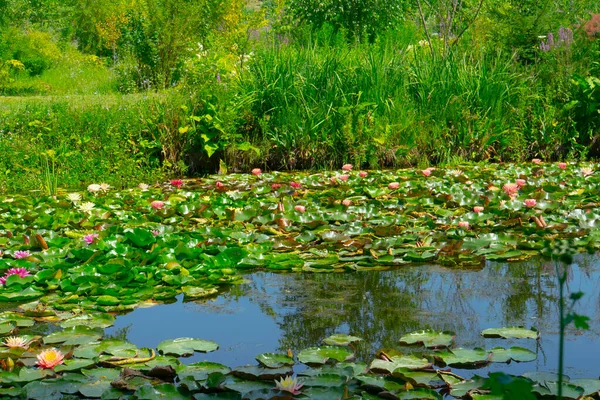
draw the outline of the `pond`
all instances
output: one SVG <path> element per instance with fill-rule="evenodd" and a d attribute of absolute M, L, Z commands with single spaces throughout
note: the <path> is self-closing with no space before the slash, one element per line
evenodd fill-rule
<path fill-rule="evenodd" d="M 245 275 L 246 282 L 210 300 L 183 303 L 180 297 L 176 303 L 137 310 L 117 318 L 115 325 L 107 330 L 108 335 L 121 334 L 140 347 L 155 348 L 161 341 L 176 337 L 196 337 L 215 341 L 221 346 L 218 351 L 182 359 L 186 363 L 208 360 L 222 363 L 231 367 L 256 363 L 255 356 L 267 352 L 286 352 L 288 348 L 295 352 L 313 346 L 321 345 L 323 339 L 334 333 L 347 333 L 365 339 L 357 345 L 357 359 L 370 364 L 379 348 L 401 348 L 397 342 L 403 334 L 423 329 L 448 330 L 456 333 L 456 346 L 467 348 L 485 348 L 517 346 L 525 347 L 538 354 L 534 362 L 504 364 L 495 362 L 482 369 L 457 371 L 461 376 L 484 375 L 493 371 L 502 371 L 517 375 L 530 371 L 556 372 L 558 364 L 558 289 L 554 264 L 535 259 L 526 262 L 504 263 L 489 262 L 482 270 L 449 269 L 436 266 L 418 266 L 389 271 L 321 274 L 307 273 L 295 274 L 260 272 Z M 590 330 L 568 329 L 566 339 L 566 373 L 572 378 L 592 378 L 597 376 L 597 356 L 600 352 L 600 343 L 597 339 L 600 331 L 600 263 L 596 256 L 580 255 L 568 271 L 568 291 L 586 293 L 576 308 L 577 313 L 590 316 Z M 524 339 L 512 340 L 482 338 L 480 334 L 483 329 L 505 326 L 536 327 L 540 333 L 540 341 Z"/>

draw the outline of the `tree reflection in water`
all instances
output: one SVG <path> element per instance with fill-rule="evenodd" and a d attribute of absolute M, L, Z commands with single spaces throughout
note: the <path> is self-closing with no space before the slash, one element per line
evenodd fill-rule
<path fill-rule="evenodd" d="M 264 312 L 274 317 L 282 332 L 279 342 L 280 351 L 290 348 L 295 351 L 320 344 L 322 339 L 334 333 L 350 333 L 365 339 L 357 348 L 357 358 L 367 362 L 372 359 L 377 349 L 384 347 L 398 347 L 398 338 L 409 332 L 422 329 L 449 330 L 457 333 L 457 346 L 476 347 L 507 346 L 506 342 L 483 339 L 480 335 L 482 328 L 518 325 L 529 327 L 535 326 L 546 336 L 556 335 L 558 330 L 557 305 L 557 284 L 553 266 L 540 259 L 525 262 L 501 263 L 490 263 L 482 270 L 445 269 L 433 266 L 416 266 L 392 271 L 318 274 L 312 273 L 288 274 L 255 273 L 248 293 Z M 596 335 L 599 330 L 599 297 L 598 264 L 591 256 L 579 256 L 576 265 L 569 267 L 569 291 L 582 291 L 586 293 L 578 311 L 592 318 L 592 330 L 583 335 Z M 546 364 L 545 355 L 541 351 L 539 363 Z M 530 342 L 528 347 L 535 349 L 536 345 Z M 570 330 L 569 335 L 573 336 L 577 333 Z M 552 347 L 545 352 L 555 352 Z M 256 296 L 251 293 L 263 293 Z"/>

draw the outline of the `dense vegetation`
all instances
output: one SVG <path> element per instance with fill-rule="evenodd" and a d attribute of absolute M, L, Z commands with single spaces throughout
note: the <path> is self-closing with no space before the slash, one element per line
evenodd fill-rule
<path fill-rule="evenodd" d="M 347 162 L 366 168 L 417 166 L 475 161 L 580 160 L 600 156 L 600 91 L 600 5 L 590 0 L 516 1 L 356 1 L 352 7 L 339 0 L 200 1 L 170 0 L 99 1 L 51 0 L 1 0 L 0 9 L 0 105 L 0 192 L 42 188 L 42 172 L 54 171 L 59 187 L 74 187 L 94 179 L 121 186 L 171 175 L 195 174 L 220 170 L 248 170 L 252 165 L 272 169 L 333 168 Z"/>

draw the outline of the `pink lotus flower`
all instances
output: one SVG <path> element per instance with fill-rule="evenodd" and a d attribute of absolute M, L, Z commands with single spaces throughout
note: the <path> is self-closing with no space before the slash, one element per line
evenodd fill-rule
<path fill-rule="evenodd" d="M 522 179 L 516 179 L 516 183 L 518 186 L 520 188 L 526 185 L 526 180 Z"/>
<path fill-rule="evenodd" d="M 29 251 L 22 251 L 18 250 L 20 251 L 15 251 L 13 255 L 15 259 L 20 259 L 29 257 L 30 255 Z"/>
<path fill-rule="evenodd" d="M 156 230 L 151 230 L 151 232 L 153 235 L 154 236 L 158 236 L 160 233 L 160 231 Z"/>
<path fill-rule="evenodd" d="M 330 178 L 330 181 L 335 184 L 336 182 L 337 184 L 337 177 L 333 176 Z"/>
<path fill-rule="evenodd" d="M 277 183 L 275 183 L 271 185 L 271 189 L 273 190 L 277 190 L 277 189 L 281 188 L 282 185 Z"/>
<path fill-rule="evenodd" d="M 535 164 L 539 164 L 541 163 L 541 159 L 535 158 L 530 161 Z"/>
<path fill-rule="evenodd" d="M 506 194 L 512 197 L 516 195 L 519 189 L 519 186 L 515 183 L 506 183 L 502 188 Z"/>
<path fill-rule="evenodd" d="M 164 206 L 164 202 L 159 200 L 156 200 L 151 202 L 150 206 L 155 209 L 158 210 L 162 209 Z"/>
<path fill-rule="evenodd" d="M 342 206 L 343 205 L 347 207 L 350 207 L 348 206 L 352 205 L 352 201 L 348 199 L 344 199 L 342 202 Z"/>
<path fill-rule="evenodd" d="M 421 172 L 423 175 L 427 177 L 431 175 L 431 170 L 429 169 L 424 169 L 426 170 L 422 170 Z"/>
<path fill-rule="evenodd" d="M 470 226 L 468 221 L 459 221 L 457 224 L 458 227 L 465 229 L 469 229 L 469 225 Z"/>
<path fill-rule="evenodd" d="M 474 205 L 473 210 L 476 213 L 480 213 L 484 211 L 484 207 L 480 206 L 475 206 Z"/>
<path fill-rule="evenodd" d="M 527 199 L 524 201 L 524 205 L 527 207 L 535 207 L 537 203 L 535 199 Z"/>
<path fill-rule="evenodd" d="M 290 186 L 295 189 L 299 189 L 301 188 L 301 184 L 297 182 L 292 181 L 291 183 L 290 181 Z"/>
<path fill-rule="evenodd" d="M 12 275 L 17 275 L 21 278 L 23 278 L 27 276 L 30 276 L 30 273 L 24 268 L 11 268 L 5 272 L 4 276 L 0 278 L 0 284 L 4 285 L 6 281 L 7 278 Z"/>
<path fill-rule="evenodd" d="M 367 177 L 368 175 L 369 174 L 365 171 L 360 171 L 359 174 L 360 177 L 363 178 Z"/>
<path fill-rule="evenodd" d="M 216 188 L 219 189 L 223 189 L 225 186 L 222 182 L 218 181 L 215 184 Z"/>
<path fill-rule="evenodd" d="M 353 167 L 353 165 L 351 164 L 345 164 L 342 166 L 342 170 L 347 171 L 351 171 Z"/>
<path fill-rule="evenodd" d="M 50 348 L 52 349 L 47 349 L 43 351 L 39 354 L 37 356 L 38 361 L 36 363 L 40 368 L 47 369 L 51 369 L 56 366 L 64 363 L 64 355 L 58 350 L 54 348 Z"/>
<path fill-rule="evenodd" d="M 559 168 L 562 169 L 566 169 L 567 167 L 567 163 L 565 162 L 559 162 L 558 165 Z"/>
<path fill-rule="evenodd" d="M 399 182 L 392 182 L 388 184 L 388 187 L 391 191 L 392 190 L 399 188 Z"/>
<path fill-rule="evenodd" d="M 338 176 L 338 179 L 342 181 L 347 181 L 349 179 L 349 175 L 343 174 L 345 175 L 342 175 Z"/>
<path fill-rule="evenodd" d="M 306 210 L 305 206 L 299 205 L 297 205 L 293 208 L 297 211 L 301 213 L 304 213 Z"/>
<path fill-rule="evenodd" d="M 178 189 L 183 185 L 183 181 L 180 179 L 170 180 L 171 185 L 172 185 L 178 188 Z"/>
<path fill-rule="evenodd" d="M 280 379 L 280 381 L 275 380 L 276 385 L 276 389 L 283 391 L 287 391 L 293 395 L 297 395 L 302 393 L 301 387 L 302 388 L 304 384 L 300 382 L 295 378 L 288 376 Z"/>
<path fill-rule="evenodd" d="M 89 245 L 91 245 L 99 236 L 100 235 L 93 233 L 95 234 L 89 234 L 84 236 L 83 240 Z"/>
<path fill-rule="evenodd" d="M 262 172 L 263 171 L 259 168 L 256 168 L 252 169 L 251 173 L 256 176 L 260 176 Z"/>

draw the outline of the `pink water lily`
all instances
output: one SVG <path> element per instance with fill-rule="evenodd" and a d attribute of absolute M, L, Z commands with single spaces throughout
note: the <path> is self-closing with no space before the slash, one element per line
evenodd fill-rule
<path fill-rule="evenodd" d="M 520 188 L 526 185 L 527 184 L 525 179 L 516 179 L 516 183 L 519 187 Z"/>
<path fill-rule="evenodd" d="M 480 213 L 484 211 L 484 207 L 482 206 L 475 206 L 474 205 L 473 210 L 476 213 Z"/>
<path fill-rule="evenodd" d="M 18 250 L 20 251 L 15 251 L 13 255 L 15 259 L 20 259 L 29 257 L 30 255 L 29 251 L 22 251 Z"/>
<path fill-rule="evenodd" d="M 183 181 L 180 179 L 175 179 L 170 181 L 171 185 L 172 185 L 178 188 L 178 189 L 183 185 Z"/>
<path fill-rule="evenodd" d="M 256 176 L 260 176 L 262 172 L 263 171 L 259 168 L 256 168 L 252 169 L 251 173 Z"/>
<path fill-rule="evenodd" d="M 51 369 L 56 366 L 64 363 L 64 355 L 58 350 L 54 348 L 50 348 L 52 349 L 47 349 L 43 351 L 39 354 L 37 356 L 38 361 L 36 363 L 40 368 L 47 369 Z"/>
<path fill-rule="evenodd" d="M 299 189 L 301 188 L 301 184 L 297 182 L 292 181 L 291 183 L 290 181 L 290 186 L 295 189 Z"/>
<path fill-rule="evenodd" d="M 345 164 L 342 166 L 342 170 L 347 171 L 351 171 L 353 167 L 353 165 L 351 164 Z"/>
<path fill-rule="evenodd" d="M 502 190 L 508 195 L 512 197 L 516 195 L 519 189 L 519 185 L 515 183 L 508 183 L 504 185 L 503 184 Z"/>
<path fill-rule="evenodd" d="M 0 279 L 0 284 L 4 285 L 6 281 L 7 278 L 12 275 L 17 275 L 21 278 L 23 278 L 31 275 L 27 269 L 23 268 L 12 268 L 8 270 L 7 270 L 2 278 L 1 276 Z"/>
<path fill-rule="evenodd" d="M 342 206 L 343 205 L 347 207 L 351 205 L 352 205 L 352 201 L 348 199 L 344 199 L 342 202 Z"/>
<path fill-rule="evenodd" d="M 541 164 L 541 159 L 535 158 L 531 160 L 532 163 L 537 164 Z"/>
<path fill-rule="evenodd" d="M 527 207 L 535 207 L 537 203 L 538 202 L 534 199 L 527 199 L 524 201 L 524 205 Z"/>
<path fill-rule="evenodd" d="M 299 382 L 295 377 L 286 376 L 285 378 L 281 377 L 279 381 L 275 380 L 276 385 L 276 389 L 283 391 L 287 391 L 293 395 L 297 395 L 302 393 L 301 389 L 303 388 L 303 383 Z"/>
<path fill-rule="evenodd" d="M 159 200 L 155 200 L 150 203 L 150 206 L 155 209 L 158 210 L 162 209 L 164 206 L 164 202 Z"/>
<path fill-rule="evenodd" d="M 282 185 L 278 183 L 274 183 L 271 185 L 271 189 L 273 190 L 277 190 L 277 189 L 281 188 Z"/>
<path fill-rule="evenodd" d="M 222 182 L 218 181 L 215 184 L 216 188 L 219 189 L 223 189 L 225 186 Z"/>
<path fill-rule="evenodd" d="M 458 227 L 465 229 L 469 229 L 470 224 L 469 223 L 468 221 L 459 221 L 457 224 Z"/>
<path fill-rule="evenodd" d="M 365 171 L 360 171 L 359 174 L 360 177 L 363 178 L 367 177 L 368 175 L 369 174 Z"/>
<path fill-rule="evenodd" d="M 99 236 L 99 235 L 95 233 L 93 234 L 89 234 L 84 236 L 83 240 L 89 245 L 91 245 Z"/>
<path fill-rule="evenodd" d="M 566 169 L 567 167 L 567 163 L 565 162 L 559 162 L 558 165 L 559 168 L 562 169 Z"/>
<path fill-rule="evenodd" d="M 304 213 L 306 210 L 305 206 L 299 205 L 297 205 L 293 208 L 297 211 L 301 213 Z"/>
<path fill-rule="evenodd" d="M 343 175 L 338 176 L 338 179 L 342 181 L 347 181 L 349 179 L 349 175 L 345 174 Z"/>
<path fill-rule="evenodd" d="M 392 190 L 399 188 L 399 182 L 392 182 L 388 184 L 388 188 Z"/>
<path fill-rule="evenodd" d="M 430 176 L 432 171 L 428 168 L 429 169 L 422 170 L 421 173 L 425 176 Z"/>

